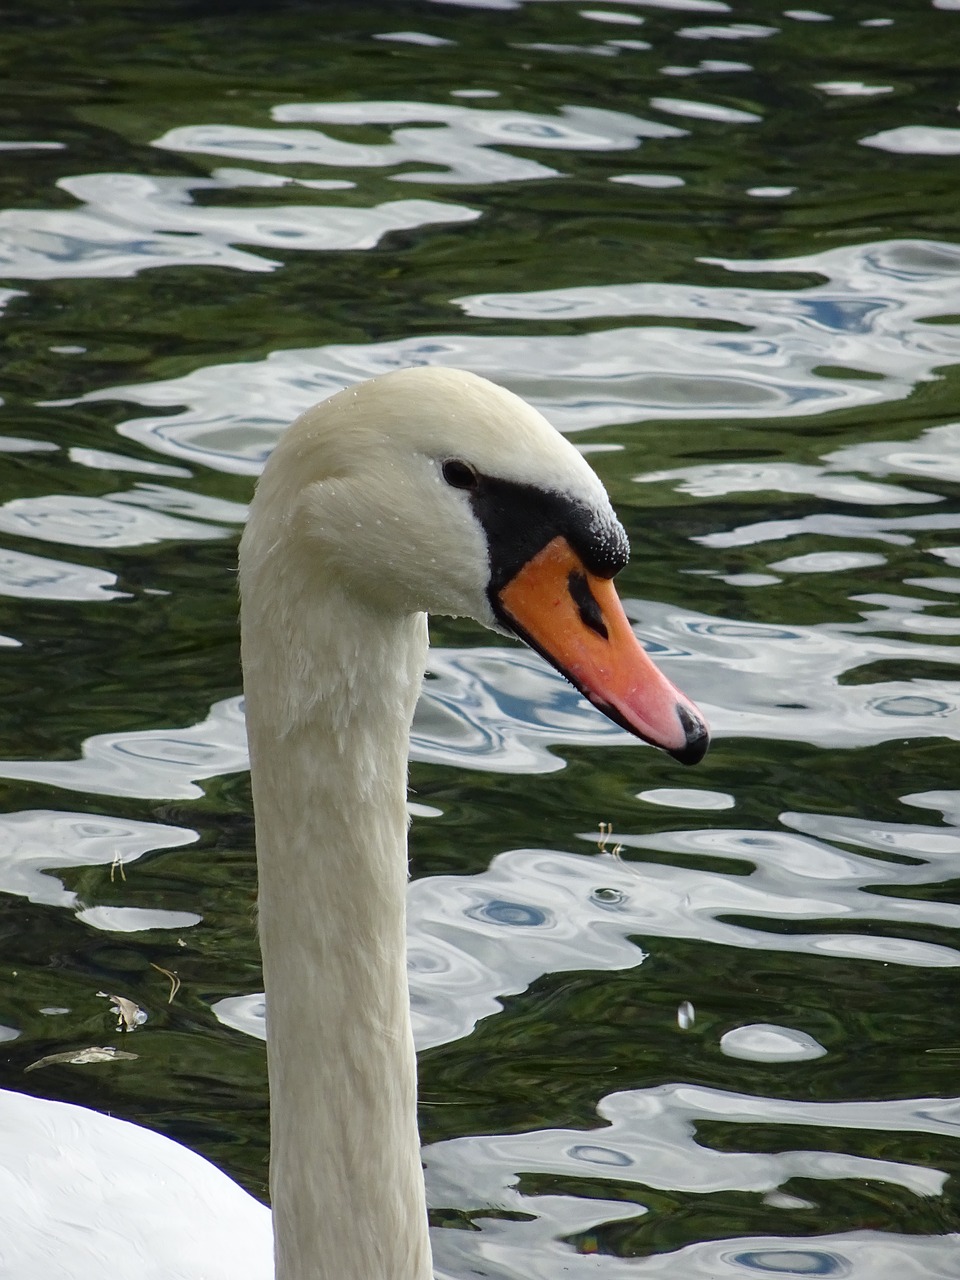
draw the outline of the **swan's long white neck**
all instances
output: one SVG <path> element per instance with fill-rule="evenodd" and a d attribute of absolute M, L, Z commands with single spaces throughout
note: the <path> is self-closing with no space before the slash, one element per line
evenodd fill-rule
<path fill-rule="evenodd" d="M 259 866 L 259 917 L 267 1006 L 267 1034 L 271 1103 L 271 1193 L 274 1211 L 278 1280 L 427 1280 L 432 1275 L 416 1117 L 416 1071 L 405 964 L 406 790 L 408 734 L 426 658 L 426 620 L 422 614 L 399 617 L 371 611 L 333 582 L 317 590 L 316 568 L 284 544 L 284 536 L 253 521 L 248 529 L 243 594 L 243 661 Z"/>

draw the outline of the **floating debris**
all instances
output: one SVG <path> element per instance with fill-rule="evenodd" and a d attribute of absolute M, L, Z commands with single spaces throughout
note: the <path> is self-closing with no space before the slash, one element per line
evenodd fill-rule
<path fill-rule="evenodd" d="M 623 844 L 617 841 L 612 848 L 608 848 L 608 841 L 613 837 L 613 824 L 602 820 L 598 825 L 597 847 L 600 853 L 609 854 L 615 858 L 619 858 L 623 850 Z"/>
<path fill-rule="evenodd" d="M 79 1050 L 71 1050 L 46 1056 L 23 1068 L 27 1072 L 53 1065 L 63 1064 L 68 1065 L 84 1065 L 122 1060 L 136 1060 L 139 1055 L 107 1046 L 92 1046 Z"/>
<path fill-rule="evenodd" d="M 147 1020 L 147 1013 L 133 1001 L 127 998 L 102 991 L 98 991 L 96 996 L 109 999 L 113 1005 L 113 1010 L 116 1014 L 118 1019 L 117 1030 L 121 1032 L 131 1032 Z"/>
<path fill-rule="evenodd" d="M 167 1003 L 172 1005 L 172 1003 L 181 986 L 181 980 L 176 972 L 167 969 L 151 961 L 151 966 L 160 973 L 164 975 L 170 982 L 170 990 Z M 182 941 L 178 940 L 183 945 Z"/>

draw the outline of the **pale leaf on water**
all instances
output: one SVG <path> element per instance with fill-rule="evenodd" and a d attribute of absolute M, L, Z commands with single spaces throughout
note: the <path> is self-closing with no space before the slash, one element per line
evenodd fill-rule
<path fill-rule="evenodd" d="M 24 1068 L 25 1073 L 44 1067 L 61 1064 L 72 1065 L 85 1065 L 122 1060 L 136 1060 L 139 1055 L 107 1046 L 93 1046 L 80 1050 L 70 1050 L 55 1054 L 45 1056 Z"/>
<path fill-rule="evenodd" d="M 99 990 L 96 995 L 110 1000 L 118 1019 L 117 1030 L 123 1032 L 131 1032 L 147 1020 L 147 1013 L 133 1001 L 128 998 Z"/>

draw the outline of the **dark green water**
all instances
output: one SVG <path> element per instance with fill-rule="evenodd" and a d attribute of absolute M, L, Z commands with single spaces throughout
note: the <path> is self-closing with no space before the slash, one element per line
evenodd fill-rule
<path fill-rule="evenodd" d="M 631 534 L 635 556 L 619 581 L 640 634 L 714 725 L 712 754 L 692 773 L 609 727 L 533 657 L 463 623 L 442 622 L 413 746 L 411 969 L 421 1053 L 422 1125 L 439 1276 L 449 1277 L 959 1276 L 958 1022 L 960 451 L 960 4 L 846 2 L 814 11 L 703 0 L 626 3 L 124 5 L 30 1 L 0 14 L 0 455 L 0 716 L 3 1086 L 139 1120 L 209 1155 L 258 1196 L 265 1189 L 267 1096 L 259 1023 L 253 836 L 240 716 L 234 569 L 237 535 L 259 462 L 282 425 L 328 391 L 397 364 L 459 364 L 523 393 L 589 452 Z M 111 1044 L 137 1058 L 24 1071 L 40 1057 Z M 135 1000 L 148 1020 L 121 1040 L 102 990 Z"/>

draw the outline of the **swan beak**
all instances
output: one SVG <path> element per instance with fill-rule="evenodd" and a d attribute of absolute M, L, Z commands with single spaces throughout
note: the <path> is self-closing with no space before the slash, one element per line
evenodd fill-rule
<path fill-rule="evenodd" d="M 683 764 L 696 764 L 704 757 L 709 743 L 709 732 L 699 709 L 669 682 L 651 660 L 633 632 L 611 580 L 590 573 L 564 536 L 557 536 L 532 558 L 497 593 L 498 612 L 511 629 L 551 662 L 595 707 L 628 731 L 662 749 Z"/>

